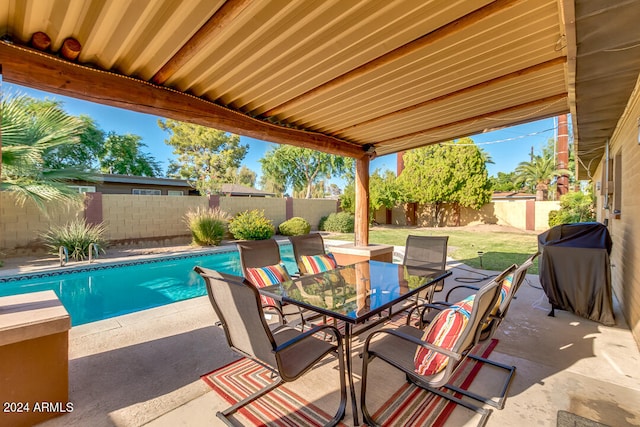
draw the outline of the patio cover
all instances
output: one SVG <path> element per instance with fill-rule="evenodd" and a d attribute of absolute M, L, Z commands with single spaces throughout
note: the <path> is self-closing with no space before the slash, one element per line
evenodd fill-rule
<path fill-rule="evenodd" d="M 611 280 L 609 256 L 612 248 L 612 241 L 606 227 L 600 223 L 577 223 L 556 226 L 538 236 L 539 249 L 541 253 L 539 260 L 539 275 L 541 284 L 553 308 L 570 311 L 580 316 L 611 326 L 616 325 L 613 313 Z"/>

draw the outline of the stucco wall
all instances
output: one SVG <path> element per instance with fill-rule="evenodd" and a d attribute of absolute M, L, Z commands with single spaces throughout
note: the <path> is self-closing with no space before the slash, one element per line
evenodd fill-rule
<path fill-rule="evenodd" d="M 640 82 L 636 87 L 625 112 L 618 124 L 616 132 L 612 136 L 610 146 L 610 158 L 615 159 L 616 155 L 620 154 L 622 176 L 620 181 L 615 181 L 614 185 L 620 187 L 620 198 L 621 213 L 617 218 L 613 213 L 614 199 L 610 200 L 611 209 L 605 210 L 604 198 L 597 190 L 598 203 L 597 219 L 602 222 L 608 219 L 608 226 L 613 242 L 611 260 L 612 283 L 614 291 L 620 303 L 626 319 L 638 344 L 640 345 L 640 195 L 636 187 L 640 179 L 640 170 L 637 166 L 640 161 L 640 145 L 638 141 L 638 117 L 640 117 Z M 602 181 L 603 160 L 593 177 L 594 182 Z M 607 185 L 603 181 L 600 185 Z"/>
<path fill-rule="evenodd" d="M 524 230 L 526 229 L 526 200 L 514 200 L 512 201 L 497 201 L 486 204 L 480 209 L 460 208 L 460 225 L 493 224 L 510 226 Z M 417 225 L 423 227 L 432 227 L 455 226 L 457 221 L 456 215 L 453 206 L 445 204 L 441 208 L 439 222 L 436 224 L 434 207 L 430 205 L 419 205 L 416 211 Z M 535 231 L 543 231 L 548 229 L 548 216 L 550 211 L 559 209 L 560 204 L 556 201 L 535 202 Z M 405 214 L 405 207 L 401 206 L 392 209 L 392 224 L 397 225 L 407 225 Z M 383 224 L 385 220 L 385 212 L 383 209 L 376 212 L 375 219 Z"/>
<path fill-rule="evenodd" d="M 536 202 L 535 219 L 535 230 L 545 231 L 549 228 L 548 222 L 549 218 L 549 213 L 554 210 L 560 210 L 560 201 L 543 201 L 541 202 Z"/>

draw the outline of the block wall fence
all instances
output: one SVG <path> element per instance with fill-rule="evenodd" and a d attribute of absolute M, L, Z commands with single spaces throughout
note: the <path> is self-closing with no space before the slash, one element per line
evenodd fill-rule
<path fill-rule="evenodd" d="M 514 201 L 496 201 L 488 203 L 479 209 L 460 208 L 460 225 L 495 224 L 509 226 L 524 230 L 535 231 L 543 231 L 549 228 L 548 223 L 549 211 L 560 209 L 560 203 L 555 201 L 512 200 Z M 375 221 L 381 224 L 388 224 L 404 226 L 411 225 L 426 227 L 456 226 L 457 220 L 457 215 L 452 205 L 445 204 L 440 207 L 439 220 L 435 220 L 435 211 L 433 205 L 419 205 L 413 208 L 408 205 L 396 207 L 390 210 L 381 209 L 376 212 L 374 217 Z M 414 209 L 415 215 L 410 214 Z"/>
<path fill-rule="evenodd" d="M 276 226 L 294 216 L 303 217 L 309 221 L 313 230 L 317 230 L 320 218 L 338 210 L 337 200 L 312 199 L 237 197 L 155 196 L 149 195 L 139 196 L 116 194 L 86 193 L 83 203 L 55 207 L 49 209 L 45 216 L 32 202 L 28 201 L 22 206 L 17 203 L 13 195 L 7 192 L 0 192 L 0 257 L 25 255 L 44 252 L 39 235 L 54 226 L 59 226 L 77 218 L 84 218 L 90 223 L 104 222 L 107 230 L 106 237 L 113 245 L 126 245 L 130 246 L 154 244 L 163 245 L 190 243 L 191 237 L 183 216 L 190 210 L 218 206 L 231 215 L 247 210 L 258 209 L 264 210 L 266 216 Z"/>
<path fill-rule="evenodd" d="M 313 230 L 317 230 L 321 218 L 339 210 L 339 204 L 336 200 L 320 199 L 268 198 L 244 197 L 212 197 L 140 196 L 114 194 L 86 193 L 83 203 L 52 208 L 45 216 L 31 201 L 20 206 L 9 192 L 0 192 L 0 256 L 20 256 L 44 251 L 39 235 L 53 226 L 61 225 L 76 218 L 83 218 L 92 223 L 104 222 L 107 229 L 106 238 L 114 245 L 160 245 L 185 244 L 190 242 L 190 233 L 183 219 L 187 211 L 199 208 L 218 207 L 231 215 L 247 210 L 262 209 L 275 226 L 292 217 L 299 216 L 308 220 Z M 558 202 L 507 201 L 490 203 L 477 210 L 462 208 L 460 214 L 460 225 L 489 224 L 506 225 L 525 230 L 543 231 L 547 229 L 548 211 L 560 208 Z M 414 210 L 415 224 L 411 224 L 408 206 L 400 206 L 388 211 L 384 208 L 375 213 L 375 220 L 382 224 L 429 226 L 456 226 L 456 215 L 452 206 L 445 205 L 441 208 L 440 223 L 435 224 L 433 206 L 417 206 Z"/>

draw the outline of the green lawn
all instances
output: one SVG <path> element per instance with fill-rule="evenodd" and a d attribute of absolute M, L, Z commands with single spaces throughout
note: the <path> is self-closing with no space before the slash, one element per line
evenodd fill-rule
<path fill-rule="evenodd" d="M 449 228 L 441 230 L 435 229 L 427 229 L 387 226 L 389 227 L 371 227 L 369 239 L 370 243 L 377 243 L 404 246 L 407 235 L 449 236 L 448 245 L 448 255 L 453 258 L 475 268 L 481 268 L 478 252 L 482 250 L 482 268 L 489 270 L 501 271 L 513 264 L 519 264 L 526 260 L 530 255 L 537 251 L 537 235 L 526 233 L 491 231 L 484 231 Z M 328 239 L 354 241 L 354 234 L 332 234 Z M 529 270 L 530 274 L 538 274 L 537 259 Z"/>

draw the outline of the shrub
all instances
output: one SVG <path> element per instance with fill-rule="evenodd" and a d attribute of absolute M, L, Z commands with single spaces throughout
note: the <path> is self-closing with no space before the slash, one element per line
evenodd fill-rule
<path fill-rule="evenodd" d="M 192 234 L 192 243 L 201 246 L 218 246 L 226 234 L 229 220 L 229 215 L 225 212 L 218 208 L 209 209 L 205 209 L 198 207 L 197 209 L 188 211 L 185 216 L 185 220 Z"/>
<path fill-rule="evenodd" d="M 560 198 L 560 210 L 551 211 L 549 214 L 549 226 L 552 227 L 557 225 L 564 224 L 595 221 L 595 217 L 592 194 L 585 194 L 580 191 L 567 193 Z"/>
<path fill-rule="evenodd" d="M 265 240 L 271 238 L 275 232 L 274 226 L 272 225 L 271 221 L 266 218 L 263 210 L 252 210 L 239 213 L 229 221 L 229 230 L 235 239 L 242 240 Z"/>
<path fill-rule="evenodd" d="M 354 231 L 355 218 L 352 214 L 345 212 L 340 212 L 338 213 L 331 213 L 324 222 L 324 230 L 332 232 L 347 233 L 353 233 Z"/>
<path fill-rule="evenodd" d="M 304 235 L 309 233 L 311 229 L 309 222 L 305 219 L 300 217 L 294 217 L 280 224 L 279 228 L 280 234 L 287 236 L 293 236 Z"/>
<path fill-rule="evenodd" d="M 84 260 L 88 255 L 89 247 L 91 243 L 97 244 L 100 252 L 105 253 L 108 242 L 104 237 L 106 229 L 103 223 L 95 224 L 87 224 L 85 220 L 76 219 L 62 226 L 52 226 L 50 230 L 41 235 L 50 254 L 58 255 L 60 246 L 66 247 L 69 254 L 69 258 L 76 260 Z"/>
<path fill-rule="evenodd" d="M 328 217 L 329 216 L 324 216 L 320 218 L 318 226 L 318 230 L 322 231 L 326 231 L 325 227 L 325 223 Z"/>

